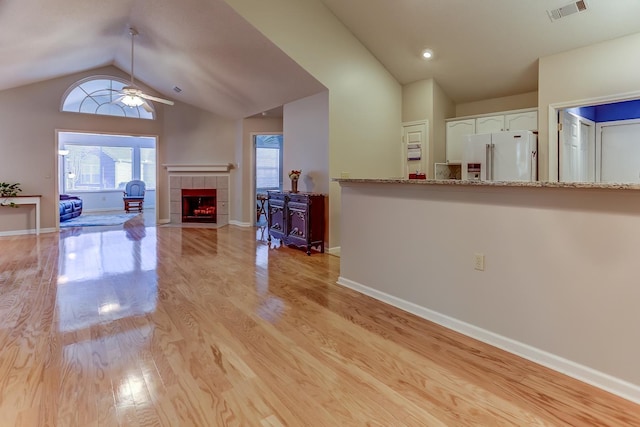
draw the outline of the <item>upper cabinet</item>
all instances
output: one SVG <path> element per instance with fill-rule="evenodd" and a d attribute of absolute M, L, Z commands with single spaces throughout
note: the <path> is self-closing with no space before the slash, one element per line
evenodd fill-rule
<path fill-rule="evenodd" d="M 489 116 L 476 118 L 476 134 L 499 132 L 505 130 L 505 115 L 498 115 L 494 116 Z"/>
<path fill-rule="evenodd" d="M 537 110 L 505 114 L 505 130 L 521 130 L 538 131 L 538 115 Z"/>
<path fill-rule="evenodd" d="M 446 126 L 446 159 L 447 163 L 461 163 L 464 143 L 467 135 L 476 133 L 476 123 L 475 119 L 466 119 L 464 120 L 447 121 Z"/>
<path fill-rule="evenodd" d="M 446 159 L 447 163 L 457 164 L 461 162 L 464 143 L 466 136 L 471 134 L 490 133 L 503 131 L 524 130 L 537 131 L 538 127 L 538 118 L 537 109 L 530 109 L 528 110 L 519 110 L 472 117 L 467 117 L 463 119 L 449 119 L 446 123 Z"/>

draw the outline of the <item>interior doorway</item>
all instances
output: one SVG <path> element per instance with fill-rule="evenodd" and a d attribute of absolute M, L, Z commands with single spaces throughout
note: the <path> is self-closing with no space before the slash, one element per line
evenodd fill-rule
<path fill-rule="evenodd" d="M 254 185 L 253 200 L 255 201 L 256 209 L 255 225 L 261 226 L 267 224 L 268 206 L 266 200 L 266 195 L 269 190 L 281 191 L 283 187 L 283 133 L 260 133 L 253 135 L 254 155 Z"/>
<path fill-rule="evenodd" d="M 124 213 L 123 197 L 126 184 L 133 180 L 142 180 L 145 184 L 144 204 L 145 210 L 150 210 L 156 216 L 157 149 L 157 137 L 115 134 L 63 131 L 57 131 L 58 160 L 56 165 L 57 194 L 82 200 L 82 214 L 91 214 Z"/>
<path fill-rule="evenodd" d="M 626 146 L 640 139 L 640 131 L 634 126 L 627 126 L 640 119 L 640 92 L 609 96 L 578 101 L 549 104 L 549 133 L 548 150 L 549 182 L 614 182 L 626 184 L 640 182 L 640 164 L 632 164 L 627 161 L 633 159 L 636 153 L 636 145 L 623 147 L 618 144 L 609 144 L 609 139 L 617 132 L 616 126 L 625 126 Z M 585 151 L 584 141 L 587 141 L 582 135 L 588 136 L 588 146 Z M 605 131 L 603 146 L 603 128 Z M 571 115 L 578 119 L 570 119 Z M 577 142 L 578 137 L 583 141 Z M 584 164 L 588 165 L 586 170 Z"/>
<path fill-rule="evenodd" d="M 586 118 L 573 113 L 569 110 L 559 110 L 559 121 L 562 125 L 559 132 L 559 173 L 560 181 L 565 182 L 594 182 L 596 179 L 596 152 L 595 129 L 595 122 Z"/>
<path fill-rule="evenodd" d="M 425 175 L 429 173 L 429 154 L 427 121 L 416 121 L 414 122 L 407 122 L 402 124 L 402 170 L 405 179 L 409 178 L 410 174 Z"/>

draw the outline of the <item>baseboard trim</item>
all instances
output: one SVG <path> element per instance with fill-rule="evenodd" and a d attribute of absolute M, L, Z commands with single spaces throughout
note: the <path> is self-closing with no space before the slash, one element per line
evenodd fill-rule
<path fill-rule="evenodd" d="M 228 224 L 246 228 L 254 226 L 254 225 L 248 222 L 243 222 L 235 220 L 229 220 Z"/>
<path fill-rule="evenodd" d="M 35 235 L 37 230 L 33 229 L 28 229 L 26 230 L 17 230 L 0 232 L 0 237 L 4 237 L 24 235 Z M 41 228 L 40 230 L 40 234 L 51 233 L 57 232 L 56 228 Z"/>
<path fill-rule="evenodd" d="M 339 246 L 336 247 L 328 248 L 327 251 L 330 255 L 333 255 L 339 257 L 341 256 L 341 247 Z"/>
<path fill-rule="evenodd" d="M 121 207 L 106 207 L 108 208 L 91 209 L 83 208 L 82 212 L 91 214 L 96 213 L 120 212 L 124 212 L 124 209 Z"/>
<path fill-rule="evenodd" d="M 170 222 L 170 219 L 158 219 L 158 224 L 162 225 L 167 224 L 171 223 Z"/>
<path fill-rule="evenodd" d="M 440 325 L 529 360 L 614 394 L 635 403 L 640 404 L 640 386 L 580 364 L 556 355 L 459 320 L 369 287 L 340 276 L 336 282 L 340 285 L 356 291 Z"/>

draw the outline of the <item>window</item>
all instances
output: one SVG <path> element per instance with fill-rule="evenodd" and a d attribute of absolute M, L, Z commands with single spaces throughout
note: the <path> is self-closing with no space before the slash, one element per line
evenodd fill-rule
<path fill-rule="evenodd" d="M 114 147 L 65 144 L 65 148 L 69 153 L 65 158 L 66 177 L 65 182 L 65 191 L 97 191 L 123 189 L 127 182 L 133 179 L 133 159 L 134 149 L 130 147 Z"/>
<path fill-rule="evenodd" d="M 59 147 L 65 154 L 61 156 L 60 171 L 61 193 L 86 191 L 91 192 L 122 190 L 128 182 L 134 179 L 140 179 L 145 182 L 147 190 L 155 190 L 156 182 L 156 160 L 155 137 L 137 137 L 118 135 L 106 135 L 59 132 Z"/>
<path fill-rule="evenodd" d="M 141 162 L 140 167 L 140 179 L 144 181 L 148 189 L 149 188 L 155 188 L 156 184 L 156 161 L 155 159 L 156 155 L 155 148 L 140 148 L 140 158 Z"/>
<path fill-rule="evenodd" d="M 154 111 L 147 111 L 142 106 L 138 107 L 130 107 L 125 105 L 120 102 L 114 102 L 119 96 L 119 91 L 129 84 L 124 80 L 114 77 L 106 76 L 94 76 L 75 83 L 64 93 L 61 110 L 69 112 L 137 118 L 154 120 Z M 153 107 L 150 100 L 149 104 L 153 110 Z"/>
<path fill-rule="evenodd" d="M 269 190 L 282 190 L 282 150 L 283 136 L 280 134 L 274 135 L 255 135 L 254 139 L 255 143 L 255 161 L 256 193 L 263 193 Z"/>

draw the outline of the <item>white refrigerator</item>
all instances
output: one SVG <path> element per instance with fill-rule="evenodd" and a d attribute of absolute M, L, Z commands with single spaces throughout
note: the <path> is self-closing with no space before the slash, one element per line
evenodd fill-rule
<path fill-rule="evenodd" d="M 530 131 L 507 131 L 494 133 L 468 135 L 463 147 L 462 166 L 462 180 L 497 181 L 537 181 L 537 136 Z"/>

